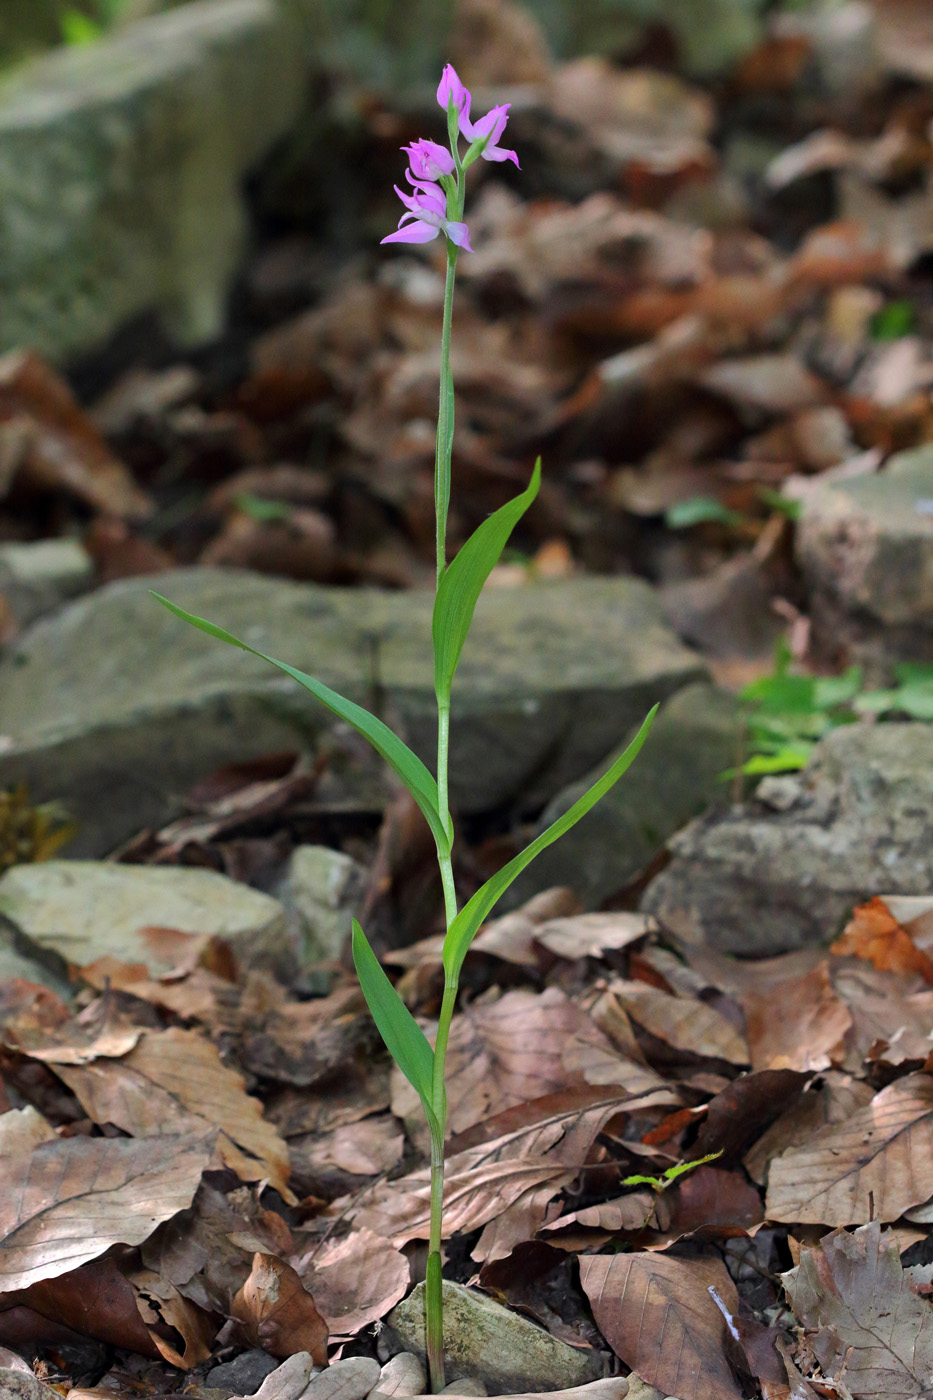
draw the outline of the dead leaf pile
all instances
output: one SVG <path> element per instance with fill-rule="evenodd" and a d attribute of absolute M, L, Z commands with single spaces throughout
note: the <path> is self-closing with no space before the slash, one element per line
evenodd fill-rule
<path fill-rule="evenodd" d="M 451 1275 L 486 1287 L 577 1345 L 605 1348 L 660 1392 L 688 1398 L 805 1395 L 804 1385 L 845 1384 L 854 1397 L 923 1394 L 930 1315 L 930 1224 L 933 1220 L 933 1026 L 925 958 L 933 943 L 928 902 L 903 923 L 881 898 L 861 908 L 834 947 L 747 964 L 682 943 L 640 915 L 547 915 L 568 900 L 555 891 L 484 929 L 464 971 L 470 995 L 455 1018 L 450 1039 L 450 1123 L 444 1232 Z M 7 1184 L 0 1207 L 0 1343 L 36 1355 L 63 1340 L 84 1363 L 103 1343 L 151 1378 L 196 1373 L 223 1347 L 260 1347 L 279 1359 L 307 1351 L 322 1365 L 346 1346 L 372 1348 L 372 1328 L 409 1289 L 428 1233 L 429 1183 L 423 1126 L 409 1090 L 378 1048 L 358 989 L 340 973 L 328 995 L 300 1001 L 263 973 L 241 978 L 213 949 L 214 974 L 193 958 L 157 979 L 110 959 L 106 977 L 88 968 L 75 1007 L 27 982 L 6 983 L 0 1013 L 1 1137 Z M 403 958 L 411 974 L 437 957 L 432 939 Z M 430 1036 L 431 979 L 411 980 L 430 1000 L 413 1006 Z"/>

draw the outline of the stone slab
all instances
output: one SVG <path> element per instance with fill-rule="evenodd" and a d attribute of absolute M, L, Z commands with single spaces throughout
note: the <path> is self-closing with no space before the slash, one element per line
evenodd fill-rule
<path fill-rule="evenodd" d="M 65 538 L 23 543 L 8 543 L 0 545 L 0 594 L 6 599 L 16 624 L 22 628 L 67 601 L 92 587 L 95 572 L 93 561 L 78 541 Z"/>
<path fill-rule="evenodd" d="M 18 68 L 0 82 L 0 351 L 24 345 L 57 362 L 91 351 L 131 318 L 152 310 L 179 343 L 198 343 L 216 336 L 223 324 L 227 295 L 238 268 L 247 231 L 242 179 L 290 125 L 300 107 L 307 60 L 290 8 L 273 0 L 198 0 L 117 31 L 90 45 L 59 48 Z"/>
<path fill-rule="evenodd" d="M 499 906 L 502 910 L 520 905 L 540 890 L 559 885 L 572 887 L 588 908 L 596 907 L 638 874 L 676 831 L 718 799 L 722 803 L 727 791 L 720 775 L 734 762 L 740 723 L 739 705 L 733 695 L 700 681 L 682 689 L 662 706 L 646 743 L 634 764 L 613 789 L 579 822 L 555 844 L 542 852 L 511 888 Z M 559 817 L 610 765 L 624 746 L 605 757 L 583 780 L 564 789 L 546 808 L 532 835 L 536 836 Z"/>
<path fill-rule="evenodd" d="M 212 871 L 193 868 L 134 866 L 92 861 L 57 860 L 13 866 L 0 877 L 0 914 L 18 931 L 18 947 L 61 975 L 69 965 L 82 966 L 108 955 L 129 963 L 144 963 L 154 976 L 168 972 L 179 960 L 179 949 L 145 937 L 145 928 L 170 929 L 197 935 L 219 935 L 228 941 L 242 965 L 286 973 L 294 964 L 283 907 L 275 899 Z"/>
<path fill-rule="evenodd" d="M 603 1360 L 597 1353 L 576 1350 L 529 1320 L 476 1291 L 445 1280 L 443 1285 L 444 1313 L 445 1372 L 448 1378 L 472 1377 L 481 1379 L 491 1395 L 561 1390 L 583 1385 L 603 1375 Z M 406 1349 L 424 1359 L 424 1286 L 423 1282 L 389 1314 L 385 1324 Z"/>
<path fill-rule="evenodd" d="M 647 887 L 640 906 L 684 936 L 739 955 L 762 956 L 825 943 L 837 935 L 856 905 L 876 895 L 927 895 L 933 888 L 933 726 L 922 723 L 849 725 L 832 732 L 817 747 L 809 766 L 801 773 L 763 779 L 751 801 L 700 817 L 671 840 L 672 861 Z"/>
<path fill-rule="evenodd" d="M 25 631 L 0 662 L 0 787 L 25 781 L 32 801 L 60 798 L 76 816 L 80 829 L 70 853 L 100 856 L 143 827 L 162 824 L 180 814 L 182 795 L 197 779 L 226 763 L 296 747 L 312 751 L 340 739 L 341 725 L 300 687 L 265 663 L 185 626 L 150 598 L 151 578 L 119 581 L 71 604 Z M 453 807 L 468 814 L 507 807 L 534 815 L 565 785 L 579 778 L 641 721 L 651 705 L 705 675 L 700 661 L 670 632 L 651 586 L 631 578 L 585 578 L 489 592 L 481 599 L 455 684 L 450 774 Z M 430 643 L 431 594 L 316 587 L 235 571 L 190 569 L 160 575 L 158 590 L 187 610 L 209 618 L 259 648 L 286 660 L 387 719 L 433 768 L 436 718 Z"/>
<path fill-rule="evenodd" d="M 817 646 L 882 669 L 897 660 L 933 661 L 933 445 L 892 456 L 883 470 L 847 479 L 807 480 L 793 488 L 802 503 L 795 544 L 797 558 L 811 591 Z"/>

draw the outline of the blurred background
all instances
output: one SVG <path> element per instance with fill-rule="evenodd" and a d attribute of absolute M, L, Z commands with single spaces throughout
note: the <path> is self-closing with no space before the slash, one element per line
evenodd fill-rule
<path fill-rule="evenodd" d="M 927 0 L 197 0 L 3 0 L 0 19 L 0 631 L 9 667 L 31 652 L 32 624 L 87 593 L 92 632 L 101 585 L 180 567 L 229 566 L 302 582 L 423 590 L 433 583 L 433 460 L 444 248 L 379 247 L 397 221 L 406 141 L 444 137 L 435 91 L 442 64 L 452 60 L 474 93 L 473 114 L 509 101 L 508 141 L 522 165 L 476 163 L 466 206 L 475 252 L 459 259 L 454 358 L 458 403 L 451 546 L 523 486 L 540 451 L 545 485 L 491 582 L 501 588 L 602 576 L 645 583 L 666 624 L 729 697 L 769 676 L 780 719 L 751 725 L 678 782 L 701 800 L 727 766 L 800 767 L 820 734 L 864 711 L 933 715 L 933 605 L 929 561 L 933 492 L 933 9 Z M 532 815 L 541 795 L 533 783 L 516 810 Z M 0 785 L 26 771 L 7 759 Z M 19 724 L 0 707 L 0 733 Z"/>

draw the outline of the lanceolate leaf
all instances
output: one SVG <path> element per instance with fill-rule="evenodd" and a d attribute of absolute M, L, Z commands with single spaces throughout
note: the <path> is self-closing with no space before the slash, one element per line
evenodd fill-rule
<path fill-rule="evenodd" d="M 552 844 L 581 819 L 610 789 L 628 769 L 644 744 L 658 709 L 656 704 L 649 713 L 635 737 L 616 761 L 594 785 L 525 849 L 479 889 L 454 919 L 446 936 L 443 955 L 445 971 L 449 982 L 456 983 L 464 959 L 474 936 L 506 889 L 540 852 Z"/>
<path fill-rule="evenodd" d="M 294 679 L 330 710 L 350 724 L 367 739 L 404 783 L 427 820 L 439 849 L 445 854 L 450 854 L 451 835 L 442 822 L 438 810 L 438 797 L 436 781 L 424 764 L 389 727 L 361 706 L 341 696 L 321 682 L 289 665 L 253 648 L 223 629 L 202 618 L 192 615 L 153 591 L 153 596 L 175 615 L 207 634 L 241 649 L 266 661 Z"/>
<path fill-rule="evenodd" d="M 352 952 L 361 987 L 376 1025 L 392 1057 L 420 1096 L 430 1123 L 434 1060 L 434 1054 L 423 1032 L 403 1002 L 375 956 L 358 921 L 354 919 L 352 923 Z"/>
<path fill-rule="evenodd" d="M 526 491 L 502 507 L 484 521 L 462 547 L 442 576 L 438 587 L 433 616 L 433 632 L 435 663 L 435 684 L 438 700 L 445 701 L 449 695 L 452 681 L 471 623 L 477 601 L 488 576 L 499 559 L 513 529 L 538 494 L 541 475 L 540 457 L 535 465 L 531 481 Z"/>

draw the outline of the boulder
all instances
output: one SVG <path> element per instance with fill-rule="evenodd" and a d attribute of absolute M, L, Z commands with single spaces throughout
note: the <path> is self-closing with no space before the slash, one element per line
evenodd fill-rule
<path fill-rule="evenodd" d="M 448 1380 L 466 1377 L 481 1379 L 491 1395 L 554 1391 L 583 1385 L 603 1375 L 603 1358 L 597 1353 L 577 1350 L 529 1320 L 476 1291 L 448 1281 L 443 1282 L 445 1371 Z M 423 1359 L 425 1354 L 424 1286 L 423 1282 L 387 1316 L 386 1326 L 403 1347 Z"/>
<path fill-rule="evenodd" d="M 720 775 L 734 762 L 740 722 L 739 708 L 735 697 L 702 681 L 685 687 L 663 705 L 641 754 L 623 779 L 570 831 L 540 854 L 510 889 L 499 908 L 516 907 L 544 888 L 570 885 L 588 907 L 595 907 L 626 884 L 645 867 L 666 841 L 717 797 L 723 800 L 726 790 Z M 585 778 L 563 790 L 548 805 L 533 831 L 534 837 L 566 811 L 614 760 L 620 749 L 605 757 Z"/>
<path fill-rule="evenodd" d="M 89 589 L 94 581 L 94 563 L 78 540 L 51 539 L 37 542 L 0 544 L 0 595 L 6 600 L 16 624 L 22 627 L 53 610 L 63 602 Z"/>
<path fill-rule="evenodd" d="M 131 318 L 154 311 L 177 342 L 188 344 L 209 340 L 221 330 L 227 297 L 243 251 L 247 219 L 241 189 L 244 177 L 288 128 L 299 108 L 306 69 L 305 47 L 297 40 L 293 12 L 277 0 L 197 0 L 117 31 L 89 45 L 57 49 L 16 69 L 0 86 L 0 350 L 26 345 L 59 363 L 93 349 Z"/>
<path fill-rule="evenodd" d="M 292 853 L 278 892 L 289 918 L 294 944 L 304 965 L 340 959 L 349 936 L 351 916 L 359 914 L 367 873 L 352 857 L 340 851 L 317 845 L 300 845 Z"/>
<path fill-rule="evenodd" d="M 761 957 L 825 942 L 838 934 L 856 905 L 876 895 L 926 895 L 933 887 L 933 726 L 921 723 L 855 724 L 837 729 L 820 742 L 808 767 L 800 773 L 763 779 L 751 801 L 700 817 L 670 841 L 671 862 L 647 887 L 640 906 L 686 938 L 732 953 Z"/>
<path fill-rule="evenodd" d="M 802 504 L 796 535 L 796 556 L 809 585 L 816 647 L 837 658 L 865 663 L 871 674 L 885 675 L 894 661 L 933 662 L 933 446 L 929 445 L 893 456 L 882 471 L 865 475 L 801 481 L 791 488 Z"/>
<path fill-rule="evenodd" d="M 166 930 L 202 936 L 217 935 L 227 940 L 242 966 L 264 968 L 286 977 L 295 967 L 283 908 L 276 899 L 212 871 L 194 868 L 133 866 L 91 861 L 55 860 L 13 866 L 0 879 L 0 915 L 15 929 L 17 949 L 62 975 L 69 965 L 81 967 L 107 955 L 131 964 L 144 963 L 155 977 L 168 971 L 185 957 L 186 941 L 164 935 Z"/>
<path fill-rule="evenodd" d="M 224 764 L 275 751 L 339 747 L 348 730 L 299 686 L 266 663 L 179 622 L 150 596 L 151 579 L 129 579 L 99 589 L 25 631 L 0 661 L 0 788 L 25 781 L 32 801 L 60 798 L 79 820 L 79 834 L 68 850 L 78 856 L 101 855 L 143 827 L 165 824 L 180 813 L 182 796 L 196 780 Z M 453 808 L 468 814 L 508 807 L 533 815 L 565 785 L 579 778 L 640 722 L 651 705 L 704 675 L 700 661 L 671 634 L 650 585 L 632 578 L 584 578 L 487 592 L 481 600 L 455 685 L 450 773 Z M 157 580 L 160 593 L 383 715 L 431 766 L 437 737 L 430 645 L 431 594 L 317 587 L 237 571 L 193 569 L 166 572 Z M 354 774 L 348 763 L 345 798 Z"/>

